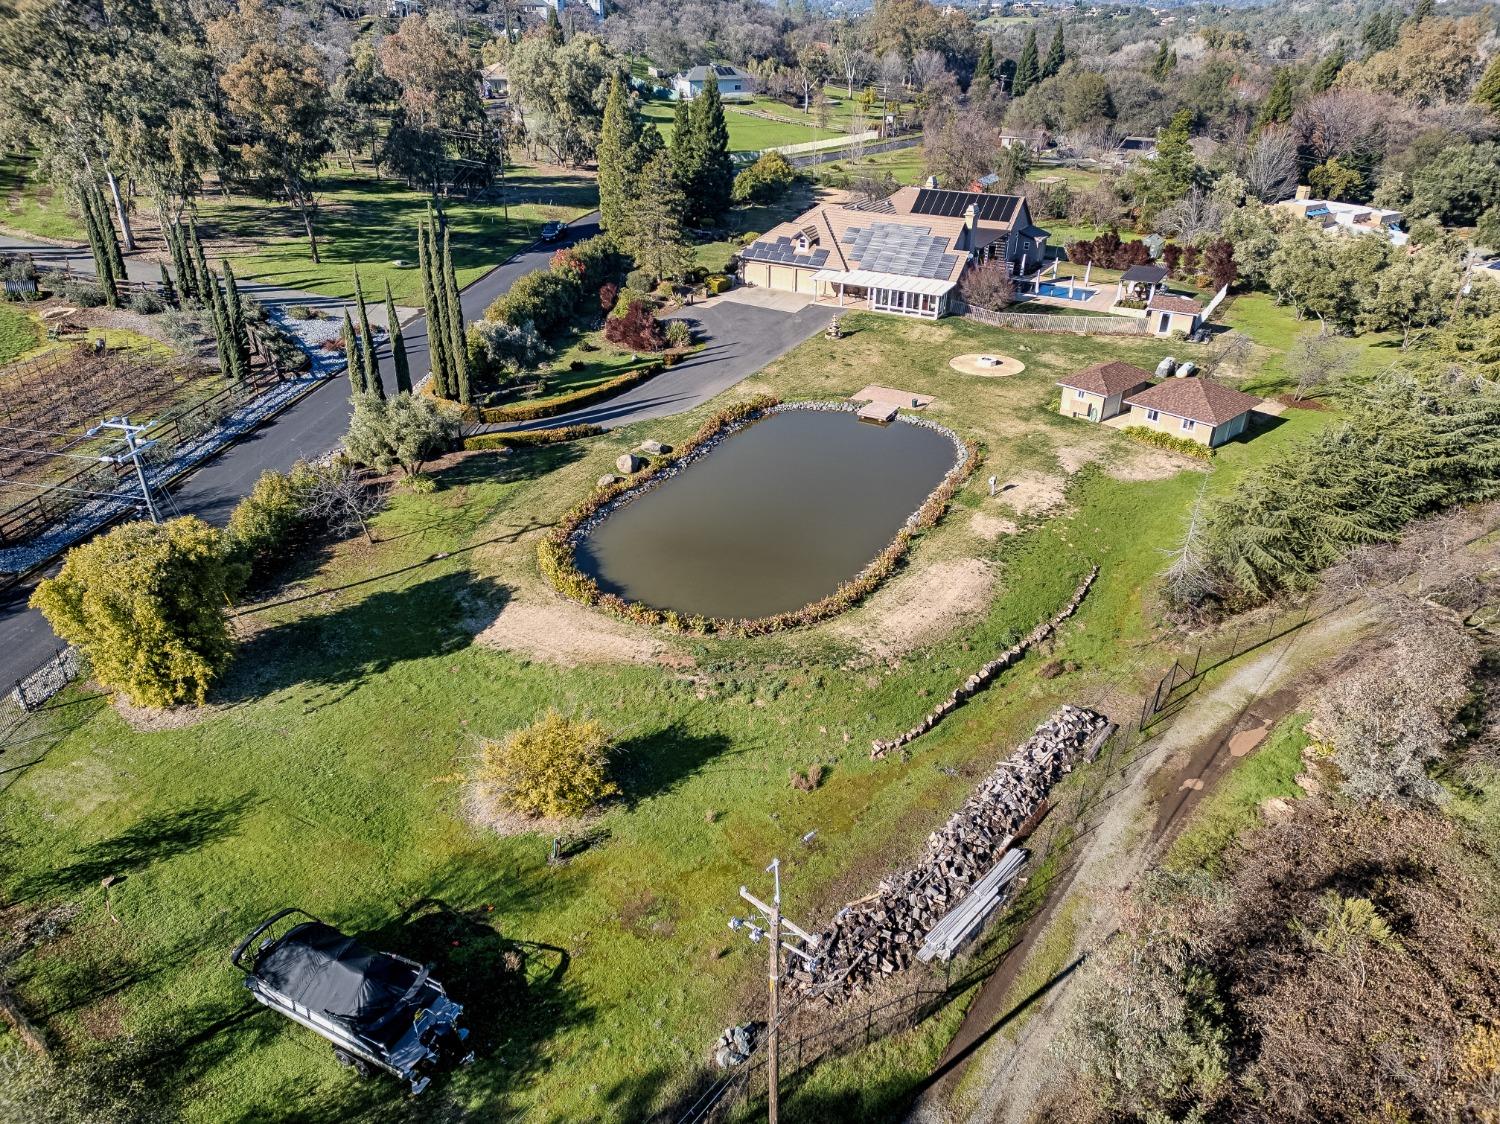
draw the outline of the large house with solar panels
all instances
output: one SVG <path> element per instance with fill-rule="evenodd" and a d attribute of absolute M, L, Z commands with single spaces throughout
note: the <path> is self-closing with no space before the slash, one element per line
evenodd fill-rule
<path fill-rule="evenodd" d="M 673 90 L 675 97 L 681 100 L 691 100 L 702 94 L 709 83 L 714 81 L 721 96 L 752 94 L 756 90 L 753 76 L 737 67 L 727 64 L 695 65 L 674 79 Z"/>
<path fill-rule="evenodd" d="M 1025 199 L 1016 196 L 909 186 L 878 202 L 854 206 L 819 205 L 793 221 L 775 227 L 740 251 L 741 277 L 745 284 L 800 294 L 828 303 L 935 319 L 949 311 L 958 282 L 966 269 L 991 260 L 1003 260 L 1015 274 L 1042 262 L 1049 233 L 1032 224 Z"/>

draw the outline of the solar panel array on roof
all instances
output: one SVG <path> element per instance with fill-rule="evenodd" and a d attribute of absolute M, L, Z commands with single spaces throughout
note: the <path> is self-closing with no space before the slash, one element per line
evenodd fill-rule
<path fill-rule="evenodd" d="M 804 253 L 799 253 L 795 242 L 788 237 L 779 237 L 773 242 L 757 241 L 742 249 L 740 256 L 743 261 L 756 261 L 814 267 L 821 267 L 828 261 L 829 249 L 815 247 Z"/>
<path fill-rule="evenodd" d="M 715 64 L 713 67 L 714 71 L 721 77 L 731 77 L 735 76 L 735 69 L 731 66 Z"/>
<path fill-rule="evenodd" d="M 849 227 L 840 241 L 850 247 L 846 256 L 857 263 L 859 269 L 905 276 L 948 280 L 960 259 L 958 255 L 949 252 L 949 239 L 932 235 L 930 228 L 879 222 L 865 228 Z"/>
<path fill-rule="evenodd" d="M 984 222 L 1007 223 L 1013 219 L 1020 198 L 1012 195 L 998 195 L 929 188 L 920 188 L 912 208 L 912 213 L 945 217 L 962 217 L 970 204 L 975 205 L 977 218 Z"/>

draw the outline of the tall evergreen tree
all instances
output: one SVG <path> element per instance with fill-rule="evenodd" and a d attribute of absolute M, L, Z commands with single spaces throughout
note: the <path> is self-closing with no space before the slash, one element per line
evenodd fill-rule
<path fill-rule="evenodd" d="M 1046 57 L 1041 68 L 1041 74 L 1043 78 L 1049 78 L 1059 73 L 1065 61 L 1066 55 L 1063 27 L 1059 22 L 1052 37 Z"/>
<path fill-rule="evenodd" d="M 442 245 L 442 268 L 448 319 L 450 348 L 450 381 L 456 388 L 459 403 L 466 405 L 471 403 L 471 390 L 463 311 L 452 258 L 449 232 L 444 230 Z"/>
<path fill-rule="evenodd" d="M 1164 81 L 1176 67 L 1176 53 L 1171 49 L 1169 41 L 1164 39 L 1160 44 L 1153 61 L 1150 73 L 1153 78 L 1158 81 Z"/>
<path fill-rule="evenodd" d="M 180 301 L 170 273 L 165 263 L 159 263 L 160 280 L 163 299 L 168 305 L 175 306 L 179 305 Z"/>
<path fill-rule="evenodd" d="M 1028 31 L 1017 67 L 1013 92 L 1015 96 L 1020 97 L 1039 82 L 1041 78 L 1040 62 L 1035 30 L 1033 26 Z"/>
<path fill-rule="evenodd" d="M 1492 59 L 1470 96 L 1474 103 L 1486 106 L 1500 116 L 1500 53 L 1497 53 Z"/>
<path fill-rule="evenodd" d="M 183 232 L 180 222 L 174 221 L 165 226 L 167 243 L 175 275 L 179 302 L 196 298 L 195 280 L 184 245 Z"/>
<path fill-rule="evenodd" d="M 1343 48 L 1338 48 L 1321 59 L 1309 77 L 1309 91 L 1315 95 L 1324 92 L 1331 88 L 1347 61 Z"/>
<path fill-rule="evenodd" d="M 114 274 L 118 280 L 126 280 L 128 275 L 119 241 L 109 207 L 99 186 L 95 182 L 92 186 L 94 203 L 106 249 L 109 254 Z"/>
<path fill-rule="evenodd" d="M 434 281 L 433 261 L 429 246 L 429 228 L 425 222 L 418 222 L 418 251 L 428 338 L 430 369 L 434 390 L 438 397 L 450 399 L 451 393 L 446 376 L 446 366 L 444 358 L 446 333 L 443 329 L 445 320 Z"/>
<path fill-rule="evenodd" d="M 1258 114 L 1257 125 L 1262 127 L 1271 124 L 1284 123 L 1290 119 L 1294 110 L 1294 82 L 1290 67 L 1278 67 L 1275 72 L 1272 84 Z"/>
<path fill-rule="evenodd" d="M 410 394 L 413 389 L 410 372 L 409 361 L 388 278 L 385 287 L 385 300 L 396 389 L 397 393 Z"/>
<path fill-rule="evenodd" d="M 625 83 L 616 75 L 612 82 L 603 117 L 596 156 L 601 225 L 606 231 L 618 229 L 627 219 L 638 175 L 651 155 L 660 145 L 659 134 L 653 129 L 648 129 L 635 104 Z M 674 134 L 674 150 L 679 139 Z M 679 109 L 679 122 L 685 113 Z"/>
<path fill-rule="evenodd" d="M 1419 0 L 1407 22 L 1410 26 L 1415 26 L 1435 16 L 1435 0 Z"/>
<path fill-rule="evenodd" d="M 732 204 L 734 169 L 729 147 L 729 135 L 721 97 L 716 82 L 709 82 L 704 91 L 692 104 L 692 113 L 699 154 L 698 176 L 692 185 L 688 203 L 689 209 L 699 220 L 717 222 L 723 219 Z"/>
<path fill-rule="evenodd" d="M 238 378 L 236 371 L 236 354 L 232 341 L 228 311 L 218 280 L 210 273 L 207 287 L 208 293 L 208 307 L 214 327 L 216 348 L 221 374 L 227 378 Z"/>
<path fill-rule="evenodd" d="M 546 35 L 554 47 L 561 47 L 564 43 L 564 33 L 556 6 L 550 6 L 548 12 L 546 27 Z"/>
<path fill-rule="evenodd" d="M 1371 16 L 1363 28 L 1362 41 L 1368 55 L 1394 47 L 1397 40 L 1398 23 L 1390 13 L 1382 9 Z"/>
<path fill-rule="evenodd" d="M 361 355 L 359 339 L 347 309 L 343 313 L 343 324 L 342 333 L 345 350 L 347 371 L 351 386 L 351 394 L 356 395 L 364 394 L 367 389 L 363 375 L 364 367 Z"/>
<path fill-rule="evenodd" d="M 188 230 L 189 245 L 195 277 L 195 284 L 200 296 L 200 303 L 211 309 L 216 285 L 207 265 L 205 252 L 194 221 L 190 220 Z"/>
<path fill-rule="evenodd" d="M 379 365 L 367 308 L 357 270 L 355 268 L 353 275 L 359 321 L 359 327 L 363 342 L 362 362 L 363 378 L 367 389 L 384 398 L 383 385 L 380 378 Z"/>
<path fill-rule="evenodd" d="M 118 300 L 112 261 L 102 235 L 92 192 L 86 184 L 80 186 L 79 196 L 81 216 L 84 221 L 86 234 L 95 266 L 96 277 L 108 306 L 116 307 Z"/>
<path fill-rule="evenodd" d="M 224 284 L 224 298 L 226 326 L 236 380 L 244 380 L 250 374 L 250 346 L 248 328 L 232 268 L 227 259 L 221 259 Z"/>
<path fill-rule="evenodd" d="M 996 78 L 996 67 L 993 36 L 985 35 L 970 87 L 971 96 L 986 93 L 992 89 Z"/>

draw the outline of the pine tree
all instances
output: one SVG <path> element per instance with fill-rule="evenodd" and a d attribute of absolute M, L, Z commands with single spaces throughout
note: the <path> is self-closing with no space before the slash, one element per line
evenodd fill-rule
<path fill-rule="evenodd" d="M 1062 26 L 1060 22 L 1056 28 L 1045 59 L 1042 65 L 1041 72 L 1043 78 L 1049 78 L 1059 73 L 1065 60 L 1066 54 Z"/>
<path fill-rule="evenodd" d="M 389 283 L 387 278 L 385 290 L 385 300 L 396 389 L 397 393 L 410 394 L 413 389 L 408 358 L 402 333 L 401 325 L 398 318 Z"/>
<path fill-rule="evenodd" d="M 1492 59 L 1480 80 L 1472 92 L 1471 99 L 1474 103 L 1489 107 L 1495 114 L 1500 114 L 1500 53 L 1497 53 Z"/>
<path fill-rule="evenodd" d="M 549 7 L 546 28 L 546 34 L 550 42 L 556 47 L 561 47 L 564 43 L 564 33 L 556 7 Z"/>
<path fill-rule="evenodd" d="M 362 366 L 363 380 L 367 388 L 383 398 L 383 385 L 380 378 L 379 365 L 367 308 L 357 270 L 353 271 L 353 277 L 359 320 L 359 327 L 363 343 L 363 362 Z"/>
<path fill-rule="evenodd" d="M 986 35 L 983 40 L 979 57 L 970 86 L 971 96 L 986 93 L 992 89 L 996 75 L 993 37 Z"/>
<path fill-rule="evenodd" d="M 1343 49 L 1339 48 L 1321 59 L 1310 75 L 1309 82 L 1310 92 L 1315 95 L 1329 90 L 1347 61 Z"/>
<path fill-rule="evenodd" d="M 224 283 L 225 319 L 235 378 L 241 381 L 248 377 L 250 370 L 250 347 L 248 331 L 242 304 L 231 265 L 226 259 L 221 259 Z"/>
<path fill-rule="evenodd" d="M 160 280 L 163 300 L 169 305 L 176 306 L 180 303 L 166 263 L 159 263 Z"/>
<path fill-rule="evenodd" d="M 1362 35 L 1362 40 L 1367 50 L 1367 54 L 1373 54 L 1394 47 L 1397 40 L 1398 28 L 1397 22 L 1389 12 L 1382 10 L 1372 15 L 1365 25 Z"/>
<path fill-rule="evenodd" d="M 1411 26 L 1416 26 L 1435 15 L 1435 0 L 1419 0 L 1407 22 Z"/>
<path fill-rule="evenodd" d="M 1019 98 L 1040 81 L 1041 73 L 1035 29 L 1031 27 L 1028 31 L 1017 67 L 1013 93 Z"/>
<path fill-rule="evenodd" d="M 692 102 L 695 135 L 699 153 L 699 174 L 689 191 L 688 204 L 700 220 L 717 222 L 727 214 L 732 202 L 734 171 L 729 145 L 729 135 L 722 102 L 716 83 L 709 82 L 699 97 Z"/>
<path fill-rule="evenodd" d="M 612 82 L 603 117 L 596 157 L 601 226 L 606 230 L 618 229 L 626 220 L 635 188 L 636 178 L 652 152 L 660 145 L 659 134 L 647 128 L 624 82 L 617 75 Z M 687 114 L 679 107 L 678 115 L 679 127 Z M 674 134 L 674 151 L 682 139 Z"/>
<path fill-rule="evenodd" d="M 1163 40 L 1160 44 L 1157 52 L 1154 58 L 1150 73 L 1153 78 L 1158 81 L 1164 81 L 1170 74 L 1175 67 L 1176 59 L 1175 53 L 1171 50 L 1169 41 Z"/>
<path fill-rule="evenodd" d="M 197 288 L 200 295 L 200 303 L 204 303 L 206 307 L 211 306 L 216 285 L 208 268 L 205 253 L 194 222 L 190 220 L 188 229 L 189 247 L 192 256 Z"/>
<path fill-rule="evenodd" d="M 351 395 L 362 395 L 366 390 L 363 374 L 363 362 L 361 356 L 359 340 L 347 308 L 344 309 L 342 335 L 345 347 L 346 367 L 351 386 Z"/>
<path fill-rule="evenodd" d="M 432 256 L 429 251 L 427 223 L 418 223 L 418 245 L 419 265 L 422 281 L 424 308 L 426 313 L 430 368 L 434 391 L 440 398 L 450 398 L 450 390 L 447 382 L 443 343 L 445 335 L 440 326 L 444 320 L 434 284 Z"/>
<path fill-rule="evenodd" d="M 466 343 L 463 311 L 452 258 L 449 232 L 444 230 L 442 246 L 442 268 L 449 327 L 450 355 L 450 381 L 455 385 L 459 402 L 465 406 L 471 403 L 470 375 Z"/>
<path fill-rule="evenodd" d="M 1257 125 L 1263 127 L 1270 124 L 1283 123 L 1291 118 L 1294 108 L 1294 84 L 1291 70 L 1287 67 L 1278 67 L 1275 72 L 1272 85 L 1261 107 L 1257 120 Z"/>

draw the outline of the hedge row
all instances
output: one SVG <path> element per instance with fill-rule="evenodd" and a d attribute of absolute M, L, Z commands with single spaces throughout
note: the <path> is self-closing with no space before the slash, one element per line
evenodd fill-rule
<path fill-rule="evenodd" d="M 1201 459 L 1207 460 L 1215 457 L 1215 450 L 1207 445 L 1187 438 L 1178 437 L 1143 426 L 1130 426 L 1123 429 L 1124 434 L 1137 441 L 1147 445 Z"/>
<path fill-rule="evenodd" d="M 478 434 L 464 439 L 463 448 L 470 451 L 477 450 L 505 449 L 542 446 L 572 441 L 605 433 L 601 426 L 590 424 L 578 424 L 558 428 Z"/>
<path fill-rule="evenodd" d="M 467 408 L 464 412 L 464 421 L 490 424 L 536 420 L 552 416 L 608 397 L 646 381 L 662 371 L 665 366 L 659 362 L 652 362 L 594 386 L 532 403 L 522 403 L 486 408 Z"/>
<path fill-rule="evenodd" d="M 792 611 L 754 619 L 727 619 L 658 609 L 602 592 L 595 580 L 578 570 L 571 536 L 617 497 L 670 468 L 734 426 L 761 415 L 779 401 L 772 396 L 761 396 L 714 414 L 676 454 L 661 461 L 649 477 L 624 479 L 595 489 L 592 495 L 570 510 L 537 546 L 540 570 L 561 594 L 585 604 L 594 605 L 638 623 L 696 635 L 758 636 L 790 628 L 808 626 L 845 611 L 866 598 L 896 570 L 917 534 L 935 525 L 982 458 L 979 445 L 965 440 L 965 457 L 927 499 L 911 521 L 901 528 L 892 542 L 856 576 L 827 597 Z"/>

